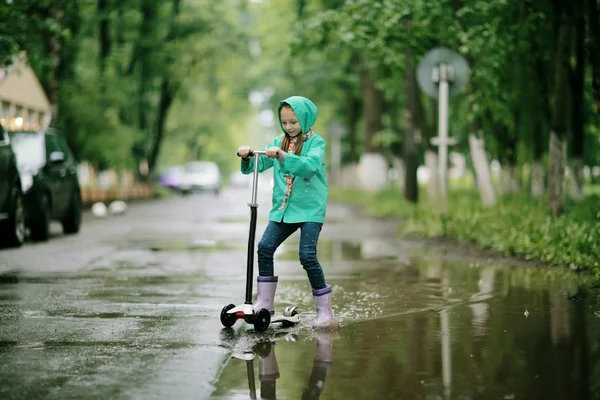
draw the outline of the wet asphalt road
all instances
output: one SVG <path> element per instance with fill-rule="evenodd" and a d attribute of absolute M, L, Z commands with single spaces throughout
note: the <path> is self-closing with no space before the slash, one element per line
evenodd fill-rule
<path fill-rule="evenodd" d="M 338 334 L 315 333 L 309 326 L 314 314 L 308 281 L 297 260 L 297 238 L 293 237 L 277 252 L 276 271 L 280 277 L 276 309 L 297 304 L 303 317 L 300 326 L 287 330 L 271 329 L 260 335 L 239 321 L 232 330 L 223 329 L 218 318 L 224 305 L 243 303 L 250 196 L 248 188 L 228 188 L 219 196 L 204 194 L 131 204 L 126 215 L 97 219 L 87 212 L 80 235 L 65 237 L 55 225 L 53 237 L 48 243 L 30 243 L 18 250 L 0 250 L 0 399 L 235 399 L 250 398 L 361 399 L 366 398 L 481 399 L 593 399 L 600 391 L 594 377 L 599 369 L 600 308 L 596 293 L 582 279 L 554 269 L 517 268 L 508 260 L 491 260 L 457 247 L 397 239 L 394 221 L 363 219 L 352 208 L 331 204 L 319 246 L 319 257 L 334 291 L 334 310 L 343 327 Z M 261 190 L 257 239 L 263 231 L 269 207 L 269 192 Z"/>
<path fill-rule="evenodd" d="M 219 312 L 228 303 L 241 304 L 244 298 L 250 193 L 248 188 L 229 188 L 218 197 L 211 194 L 199 194 L 187 197 L 175 196 L 160 200 L 130 205 L 125 215 L 99 219 L 86 212 L 80 235 L 63 236 L 58 223 L 52 227 L 53 237 L 47 243 L 28 243 L 23 248 L 0 251 L 0 343 L 2 353 L 0 398 L 80 398 L 84 392 L 95 398 L 172 398 L 205 398 L 209 396 L 227 350 L 223 346 Z M 260 191 L 258 237 L 262 233 L 269 207 L 268 192 Z M 349 209 L 341 207 L 330 207 L 329 218 L 356 224 Z M 301 268 L 292 264 L 295 280 L 310 293 Z"/>

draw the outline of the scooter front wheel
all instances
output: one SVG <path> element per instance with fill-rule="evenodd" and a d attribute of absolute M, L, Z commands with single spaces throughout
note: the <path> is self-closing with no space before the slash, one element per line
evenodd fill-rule
<path fill-rule="evenodd" d="M 236 314 L 231 314 L 227 312 L 235 307 L 235 305 L 233 304 L 229 304 L 222 309 L 220 316 L 220 320 L 223 326 L 227 327 L 228 328 L 234 325 L 237 319 L 235 315 Z"/>
<path fill-rule="evenodd" d="M 271 319 L 271 315 L 269 311 L 267 309 L 261 308 L 254 316 L 253 323 L 254 327 L 257 332 L 263 332 L 269 327 Z"/>

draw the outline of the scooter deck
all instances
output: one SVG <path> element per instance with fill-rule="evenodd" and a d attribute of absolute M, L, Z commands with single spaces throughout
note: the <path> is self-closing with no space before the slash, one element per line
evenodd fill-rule
<path fill-rule="evenodd" d="M 272 314 L 270 323 L 272 324 L 277 323 L 286 323 L 295 324 L 300 322 L 300 317 L 298 314 L 291 316 L 286 316 L 282 314 L 277 313 L 273 315 Z"/>
<path fill-rule="evenodd" d="M 275 324 L 279 323 L 285 326 L 295 325 L 300 322 L 300 315 L 294 311 L 296 307 L 288 307 L 284 313 L 277 312 L 271 315 L 270 324 Z M 252 304 L 242 304 L 228 310 L 226 314 L 239 315 L 250 315 L 254 313 Z"/>

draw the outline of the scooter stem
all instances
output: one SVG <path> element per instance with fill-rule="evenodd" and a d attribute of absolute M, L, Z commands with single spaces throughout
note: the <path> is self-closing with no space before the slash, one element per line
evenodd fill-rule
<path fill-rule="evenodd" d="M 254 170 L 252 190 L 252 197 L 250 206 L 258 207 L 257 200 L 258 179 L 259 175 L 259 160 L 261 155 L 266 155 L 266 151 L 251 151 L 249 155 L 255 157 Z"/>
<path fill-rule="evenodd" d="M 257 210 L 258 206 L 257 199 L 257 193 L 259 169 L 259 160 L 261 155 L 265 155 L 267 151 L 251 151 L 249 155 L 255 157 L 253 182 L 252 189 L 252 199 L 250 205 L 249 203 L 251 213 L 248 244 L 247 261 L 246 294 L 245 292 L 245 304 L 252 304 L 252 288 L 254 276 L 253 270 L 254 252 L 257 217 Z"/>

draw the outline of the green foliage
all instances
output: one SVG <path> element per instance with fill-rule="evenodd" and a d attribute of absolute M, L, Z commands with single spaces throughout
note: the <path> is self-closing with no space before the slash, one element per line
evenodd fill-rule
<path fill-rule="evenodd" d="M 600 275 L 600 207 L 600 196 L 591 195 L 575 207 L 569 207 L 567 212 L 559 218 L 550 218 L 546 212 L 546 199 L 536 200 L 522 194 L 503 198 L 495 206 L 486 209 L 481 207 L 477 192 L 468 189 L 452 191 L 448 197 L 448 213 L 445 226 L 435 208 L 426 204 L 414 205 L 404 200 L 402 193 L 396 190 L 388 190 L 373 194 L 334 189 L 331 194 L 332 201 L 341 201 L 367 205 L 368 214 L 380 217 L 389 217 L 400 218 L 400 233 L 431 237 L 449 236 L 461 241 L 473 242 L 484 248 L 493 250 L 505 255 L 516 256 L 562 266 L 575 270 L 591 270 Z"/>
<path fill-rule="evenodd" d="M 212 158 L 225 168 L 233 168 L 236 160 L 224 155 L 223 148 L 254 140 L 262 144 L 273 132 L 255 124 L 255 114 L 265 109 L 274 110 L 279 100 L 295 93 L 311 97 L 319 104 L 320 114 L 316 129 L 327 137 L 327 125 L 334 120 L 344 123 L 352 119 L 360 128 L 361 109 L 347 112 L 350 98 L 363 102 L 357 71 L 367 67 L 393 106 L 384 103 L 382 139 L 396 143 L 402 130 L 405 56 L 410 53 L 417 63 L 426 52 L 435 46 L 446 46 L 463 54 L 469 60 L 472 76 L 465 94 L 452 99 L 450 110 L 450 133 L 459 139 L 458 151 L 466 151 L 466 136 L 476 120 L 492 157 L 522 162 L 533 159 L 533 147 L 547 149 L 547 112 L 552 75 L 556 15 L 551 1 L 523 2 L 518 0 L 441 2 L 422 0 L 324 0 L 311 2 L 226 0 L 106 1 L 104 11 L 98 9 L 100 2 L 74 2 L 67 0 L 16 0 L 10 3 L 0 1 L 0 64 L 8 63 L 15 52 L 25 50 L 45 89 L 59 87 L 59 122 L 78 156 L 102 168 L 134 168 L 141 158 L 147 158 L 154 145 L 159 148 L 158 165 L 181 163 L 200 157 Z M 589 71 L 586 86 L 588 116 L 585 162 L 597 163 L 600 132 L 592 105 Z M 166 128 L 161 142 L 157 137 L 160 100 L 165 81 L 172 92 L 173 100 L 166 109 Z M 259 110 L 252 109 L 247 94 L 253 90 L 268 90 L 274 93 Z M 100 22 L 107 22 L 109 42 L 103 59 Z M 433 122 L 436 108 L 425 102 L 426 119 Z M 395 106 L 400 121 L 392 127 L 390 115 L 384 115 Z M 359 132 L 357 152 L 363 142 Z M 179 3 L 179 13 L 172 12 Z"/>

